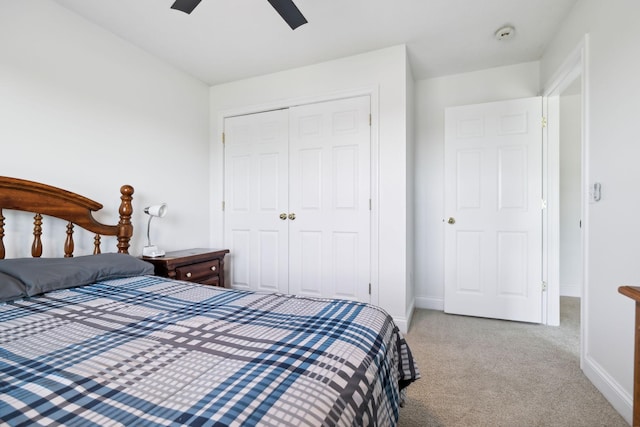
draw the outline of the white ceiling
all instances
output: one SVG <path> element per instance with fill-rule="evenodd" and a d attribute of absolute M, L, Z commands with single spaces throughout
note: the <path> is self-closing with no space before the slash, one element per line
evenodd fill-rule
<path fill-rule="evenodd" d="M 309 22 L 293 32 L 266 0 L 204 0 L 190 15 L 171 9 L 172 0 L 54 0 L 59 4 L 205 82 L 212 85 L 316 63 L 404 43 L 407 47 L 415 80 L 537 60 L 577 0 L 294 0 Z M 515 37 L 508 41 L 496 41 L 494 31 L 506 24 L 516 27 Z"/>

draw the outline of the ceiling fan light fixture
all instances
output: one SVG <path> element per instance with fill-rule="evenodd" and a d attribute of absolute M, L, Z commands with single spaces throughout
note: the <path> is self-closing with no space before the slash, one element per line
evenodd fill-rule
<path fill-rule="evenodd" d="M 509 40 L 513 38 L 515 34 L 515 29 L 513 26 L 507 25 L 500 28 L 495 32 L 495 36 L 497 40 L 501 41 L 502 40 Z"/>

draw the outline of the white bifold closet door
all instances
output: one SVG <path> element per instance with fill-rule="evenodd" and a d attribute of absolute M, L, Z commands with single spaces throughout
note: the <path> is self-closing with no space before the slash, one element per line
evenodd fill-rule
<path fill-rule="evenodd" d="M 230 271 L 231 286 L 238 289 L 273 291 L 309 296 L 345 298 L 369 302 L 371 237 L 370 204 L 370 97 L 365 96 L 292 107 L 287 109 L 240 116 L 225 119 L 225 246 L 231 250 Z"/>

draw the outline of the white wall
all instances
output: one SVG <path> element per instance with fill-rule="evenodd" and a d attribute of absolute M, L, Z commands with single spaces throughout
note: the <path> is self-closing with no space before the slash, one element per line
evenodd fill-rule
<path fill-rule="evenodd" d="M 116 223 L 121 184 L 134 185 L 134 237 L 130 253 L 139 254 L 145 242 L 147 216 L 142 211 L 144 206 L 164 201 L 169 204 L 169 213 L 164 219 L 154 220 L 152 238 L 166 250 L 207 245 L 209 240 L 208 203 L 208 86 L 174 69 L 49 0 L 0 0 L 0 151 L 0 174 L 47 183 L 78 193 L 101 203 L 105 206 L 98 218 L 110 223 Z M 7 256 L 28 256 L 30 241 L 31 223 L 18 225 L 7 219 Z M 49 223 L 45 223 L 45 254 L 61 256 L 65 234 L 50 234 Z M 90 253 L 92 241 L 86 241 L 76 237 L 76 254 Z M 103 252 L 116 251 L 114 240 L 103 242 Z M 17 243 L 25 250 L 18 252 Z"/>
<path fill-rule="evenodd" d="M 559 187 L 560 195 L 560 203 L 559 218 L 560 230 L 559 265 L 560 295 L 581 297 L 582 268 L 581 231 L 580 227 L 581 213 L 581 93 L 572 94 L 562 94 L 559 99 L 560 105 L 560 142 L 559 146 L 560 164 L 560 183 Z"/>
<path fill-rule="evenodd" d="M 539 64 L 535 62 L 521 64 L 418 81 L 416 85 L 416 148 L 415 161 L 416 166 L 415 181 L 416 190 L 415 203 L 416 233 L 415 258 L 416 303 L 418 307 L 443 310 L 444 304 L 444 260 L 443 256 L 444 234 L 444 181 L 444 109 L 447 107 L 535 96 L 539 95 Z"/>
<path fill-rule="evenodd" d="M 406 168 L 407 154 L 407 66 L 405 45 L 385 49 L 301 68 L 212 87 L 210 92 L 211 106 L 211 179 L 212 233 L 211 240 L 214 245 L 222 245 L 222 182 L 223 152 L 220 138 L 224 114 L 245 113 L 303 103 L 323 97 L 340 96 L 351 93 L 373 93 L 374 143 L 376 148 L 377 162 L 373 165 L 379 169 L 379 180 L 372 185 L 378 190 L 374 201 L 374 213 L 377 217 L 379 226 L 379 255 L 371 264 L 379 268 L 371 284 L 374 289 L 373 302 L 378 303 L 394 317 L 401 328 L 406 329 L 407 323 L 406 303 L 407 283 L 407 213 L 408 193 Z"/>
<path fill-rule="evenodd" d="M 588 182 L 602 182 L 602 201 L 588 205 L 586 228 L 588 251 L 586 273 L 584 361 L 583 368 L 586 374 L 630 423 L 633 380 L 634 302 L 618 293 L 618 286 L 626 284 L 640 285 L 640 224 L 638 217 L 640 202 L 638 195 L 640 145 L 638 141 L 637 121 L 640 110 L 640 56 L 637 49 L 640 44 L 640 26 L 636 25 L 640 12 L 640 2 L 632 0 L 579 0 L 541 60 L 541 82 L 548 82 L 570 52 L 589 34 L 586 101 L 588 105 Z"/>

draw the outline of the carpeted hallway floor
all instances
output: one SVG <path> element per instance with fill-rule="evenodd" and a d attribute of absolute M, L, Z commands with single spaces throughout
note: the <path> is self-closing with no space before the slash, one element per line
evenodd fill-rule
<path fill-rule="evenodd" d="M 628 425 L 584 375 L 579 367 L 579 298 L 561 297 L 561 327 L 555 327 L 451 315 L 431 310 L 416 310 L 409 332 L 406 336 L 423 377 L 408 388 L 408 402 L 400 412 L 399 427 L 434 426 L 495 426 L 516 427 L 539 426 L 603 426 L 612 427 Z"/>

